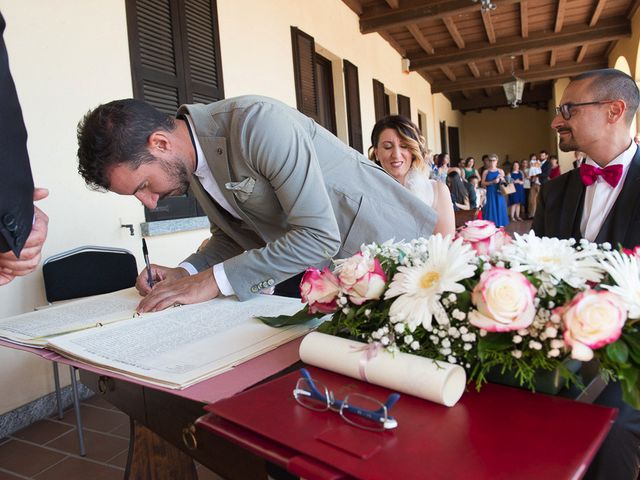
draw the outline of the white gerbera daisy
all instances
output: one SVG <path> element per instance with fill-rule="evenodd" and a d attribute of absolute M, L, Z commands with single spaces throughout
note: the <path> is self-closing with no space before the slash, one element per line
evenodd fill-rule
<path fill-rule="evenodd" d="M 418 325 L 422 324 L 424 328 L 430 328 L 433 315 L 439 324 L 443 325 L 449 322 L 446 312 L 440 303 L 440 297 L 445 292 L 461 293 L 466 289 L 459 282 L 473 275 L 476 267 L 472 262 L 475 255 L 472 249 L 460 239 L 453 241 L 450 235 L 443 238 L 441 233 L 430 237 L 426 242 L 426 260 L 420 265 L 399 267 L 385 295 L 386 299 L 398 297 L 392 304 L 390 308 L 390 316 L 401 318 L 408 324 L 409 329 L 412 333 Z"/>
<path fill-rule="evenodd" d="M 595 248 L 586 248 L 582 250 L 576 250 L 573 240 L 543 237 L 536 237 L 532 230 L 529 234 L 521 235 L 516 233 L 513 241 L 501 250 L 500 257 L 509 262 L 514 270 L 532 274 L 537 273 L 545 288 L 550 289 L 562 281 L 575 288 L 581 288 L 586 286 L 587 282 L 598 282 L 604 273 L 599 262 L 603 253 Z"/>
<path fill-rule="evenodd" d="M 628 316 L 633 319 L 640 318 L 640 258 L 635 255 L 630 256 L 616 251 L 604 252 L 604 258 L 601 264 L 602 268 L 611 276 L 615 285 L 603 285 L 601 286 L 622 298 L 628 310 Z"/>

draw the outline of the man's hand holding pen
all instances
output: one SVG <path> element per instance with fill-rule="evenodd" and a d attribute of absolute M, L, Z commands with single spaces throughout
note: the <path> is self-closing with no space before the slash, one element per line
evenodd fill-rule
<path fill-rule="evenodd" d="M 211 268 L 191 276 L 182 268 L 169 268 L 151 264 L 150 268 L 155 284 L 153 288 L 149 287 L 145 268 L 138 277 L 136 287 L 141 294 L 145 296 L 138 306 L 137 311 L 139 313 L 163 310 L 177 303 L 182 304 L 191 304 L 206 301 L 217 297 L 220 293 Z"/>

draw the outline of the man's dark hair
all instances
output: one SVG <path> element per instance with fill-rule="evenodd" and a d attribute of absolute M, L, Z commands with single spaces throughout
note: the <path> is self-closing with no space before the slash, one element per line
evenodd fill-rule
<path fill-rule="evenodd" d="M 142 164 L 155 160 L 148 150 L 148 138 L 155 131 L 162 130 L 171 132 L 175 129 L 175 121 L 173 117 L 161 112 L 146 102 L 134 99 L 122 99 L 100 105 L 87 113 L 79 123 L 77 128 L 78 150 L 78 171 L 89 187 L 98 190 L 109 190 L 109 180 L 107 173 L 110 168 L 119 164 L 126 164 L 133 170 Z"/>
<path fill-rule="evenodd" d="M 625 112 L 625 121 L 630 126 L 640 103 L 640 93 L 634 79 L 626 73 L 616 69 L 609 68 L 585 72 L 573 78 L 572 82 L 590 80 L 589 88 L 593 95 L 593 101 L 610 100 L 622 99 L 625 103 L 627 108 Z"/>

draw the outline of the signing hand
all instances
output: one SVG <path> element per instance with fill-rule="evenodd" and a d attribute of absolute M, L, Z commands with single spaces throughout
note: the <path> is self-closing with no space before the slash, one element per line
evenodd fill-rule
<path fill-rule="evenodd" d="M 204 271 L 197 274 L 176 279 L 176 280 L 167 279 L 155 285 L 152 289 L 139 304 L 137 310 L 138 313 L 160 311 L 177 303 L 182 304 L 191 304 L 201 302 L 215 298 L 220 293 L 211 268 L 209 268 Z"/>
<path fill-rule="evenodd" d="M 48 216 L 41 210 L 37 207 L 34 207 L 35 211 L 34 225 L 18 259 L 12 252 L 8 252 L 0 254 L 0 285 L 4 285 L 10 282 L 17 276 L 24 276 L 34 271 L 40 262 L 42 249 L 47 236 L 48 228 Z M 42 200 L 48 196 L 48 189 L 38 188 L 34 190 L 34 201 Z"/>
<path fill-rule="evenodd" d="M 154 264 L 150 265 L 152 279 L 153 279 L 154 286 L 160 282 L 167 280 L 172 281 L 189 276 L 188 272 L 184 269 L 180 267 L 172 268 Z M 146 296 L 152 289 L 148 282 L 147 268 L 145 267 L 137 277 L 135 286 L 141 296 Z"/>

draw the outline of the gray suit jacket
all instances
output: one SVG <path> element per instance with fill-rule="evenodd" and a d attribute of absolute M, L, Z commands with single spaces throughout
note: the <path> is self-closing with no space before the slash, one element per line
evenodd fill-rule
<path fill-rule="evenodd" d="M 198 138 L 214 178 L 227 200 L 243 219 L 238 221 L 215 203 L 195 176 L 191 182 L 191 188 L 210 220 L 212 236 L 207 245 L 186 260 L 201 271 L 223 261 L 225 272 L 240 301 L 247 299 L 262 289 L 279 283 L 311 266 L 327 265 L 331 258 L 345 258 L 357 252 L 363 243 L 408 239 L 431 235 L 437 218 L 435 211 L 428 207 L 380 168 L 295 109 L 273 99 L 255 96 L 245 96 L 218 101 L 209 105 L 189 105 L 181 107 L 179 115 L 190 115 Z"/>

